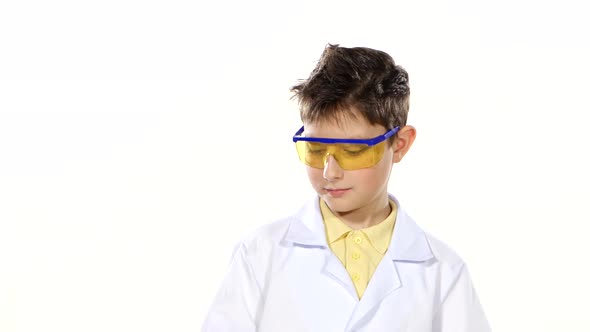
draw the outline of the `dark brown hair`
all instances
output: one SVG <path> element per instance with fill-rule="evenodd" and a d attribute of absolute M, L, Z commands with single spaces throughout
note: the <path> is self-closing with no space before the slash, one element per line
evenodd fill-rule
<path fill-rule="evenodd" d="M 315 122 L 327 120 L 338 121 L 341 116 L 354 116 L 353 107 L 371 124 L 379 124 L 389 129 L 406 124 L 409 107 L 409 100 L 410 90 L 407 72 L 401 67 L 396 65 L 392 57 L 385 52 L 363 47 L 347 48 L 336 45 L 328 44 L 321 56 L 315 68 L 307 79 L 292 87 L 291 89 L 300 106 L 300 113 L 302 122 Z"/>

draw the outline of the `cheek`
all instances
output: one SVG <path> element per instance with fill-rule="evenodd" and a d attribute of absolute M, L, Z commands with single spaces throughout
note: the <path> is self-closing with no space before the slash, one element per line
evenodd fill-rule
<path fill-rule="evenodd" d="M 306 168 L 308 177 L 313 186 L 320 185 L 324 181 L 323 174 L 323 170 L 321 169 L 314 168 L 307 166 Z"/>
<path fill-rule="evenodd" d="M 385 158 L 385 157 L 376 165 L 372 168 L 360 170 L 357 174 L 356 180 L 358 184 L 359 184 L 368 191 L 372 191 L 379 188 L 383 186 L 387 186 L 392 164 L 391 163 L 391 155 L 389 158 Z"/>
<path fill-rule="evenodd" d="M 373 168 L 371 169 L 367 169 L 359 170 L 355 177 L 356 177 L 355 181 L 360 188 L 358 189 L 363 189 L 363 191 L 370 191 L 377 186 L 380 182 L 380 175 L 379 177 L 380 172 L 377 169 Z"/>

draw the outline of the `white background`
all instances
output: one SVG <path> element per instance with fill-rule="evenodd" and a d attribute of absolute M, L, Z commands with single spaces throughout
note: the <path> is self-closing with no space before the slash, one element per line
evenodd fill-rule
<path fill-rule="evenodd" d="M 0 5 L 0 332 L 58 331 L 198 331 L 237 241 L 252 229 L 295 210 L 312 192 L 289 138 L 301 124 L 288 88 L 309 75 L 327 42 L 384 49 L 409 71 L 412 93 L 409 122 L 419 129 L 416 142 L 402 163 L 395 166 L 389 187 L 420 225 L 458 250 L 469 266 L 484 308 L 495 331 L 589 331 L 588 213 L 589 186 L 588 135 L 590 56 L 588 12 L 583 1 L 407 1 L 401 2 L 241 1 L 200 3 L 192 1 L 1 1 Z"/>

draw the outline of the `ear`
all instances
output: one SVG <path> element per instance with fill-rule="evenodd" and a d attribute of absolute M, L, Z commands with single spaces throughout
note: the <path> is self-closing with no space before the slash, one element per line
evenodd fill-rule
<path fill-rule="evenodd" d="M 392 146 L 394 150 L 393 163 L 399 163 L 403 158 L 410 148 L 414 141 L 416 137 L 416 129 L 411 126 L 404 126 L 399 130 Z"/>

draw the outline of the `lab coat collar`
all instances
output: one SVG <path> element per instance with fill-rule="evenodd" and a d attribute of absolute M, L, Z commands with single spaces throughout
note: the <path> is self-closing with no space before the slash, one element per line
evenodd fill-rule
<path fill-rule="evenodd" d="M 410 218 L 394 196 L 390 194 L 389 196 L 396 204 L 398 208 L 395 226 L 389 248 L 385 255 L 395 261 L 400 261 L 419 262 L 428 260 L 433 257 L 433 254 L 425 234 L 411 218 Z M 284 239 L 288 242 L 299 245 L 306 246 L 328 248 L 328 245 L 319 204 L 319 198 L 315 196 L 310 200 L 292 218 L 289 228 Z"/>

